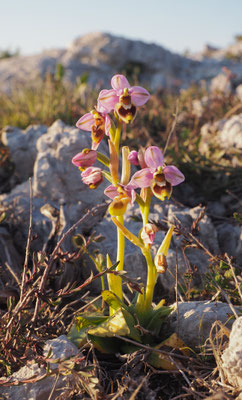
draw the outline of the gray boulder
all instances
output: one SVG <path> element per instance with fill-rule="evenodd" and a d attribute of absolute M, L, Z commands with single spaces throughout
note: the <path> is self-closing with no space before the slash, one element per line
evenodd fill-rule
<path fill-rule="evenodd" d="M 0 85 L 3 91 L 10 91 L 14 83 L 24 83 L 39 76 L 43 76 L 47 72 L 54 73 L 58 63 L 65 67 L 65 79 L 69 82 L 75 83 L 77 78 L 87 73 L 89 83 L 99 88 L 108 85 L 113 74 L 129 71 L 136 70 L 139 76 L 140 83 L 147 84 L 151 89 L 164 88 L 171 88 L 178 89 L 189 86 L 193 82 L 198 82 L 202 80 L 209 81 L 221 72 L 224 65 L 234 73 L 239 84 L 242 77 L 241 63 L 224 59 L 204 59 L 199 61 L 173 53 L 159 45 L 135 40 L 131 40 L 105 33 L 90 33 L 75 40 L 67 49 L 59 50 L 49 50 L 37 55 L 16 57 L 0 61 Z"/>
<path fill-rule="evenodd" d="M 217 229 L 218 235 L 218 239 L 222 253 L 228 253 L 229 256 L 233 256 L 236 257 L 236 262 L 240 265 L 242 266 L 242 227 L 233 225 L 228 223 L 223 223 L 218 225 Z"/>
<path fill-rule="evenodd" d="M 220 302 L 201 301 L 187 302 L 175 304 L 173 305 L 175 309 L 168 317 L 167 326 L 168 324 L 170 332 L 176 332 L 178 335 L 184 342 L 188 346 L 194 349 L 199 349 L 206 341 L 209 337 L 212 326 L 214 322 L 219 321 L 223 323 L 227 328 L 231 328 L 233 321 L 230 317 L 232 312 L 228 304 Z M 238 311 L 240 307 L 236 307 Z"/>
<path fill-rule="evenodd" d="M 1 139 L 4 145 L 8 147 L 10 151 L 10 157 L 14 163 L 15 167 L 14 173 L 11 179 L 11 187 L 13 187 L 17 184 L 25 182 L 27 179 L 33 175 L 33 168 L 37 153 L 36 143 L 39 137 L 40 137 L 47 132 L 47 127 L 43 125 L 34 125 L 28 127 L 25 131 L 17 128 L 9 127 L 5 127 L 2 134 Z"/>
<path fill-rule="evenodd" d="M 94 191 L 89 189 L 87 185 L 83 184 L 81 178 L 79 169 L 71 163 L 72 157 L 85 148 L 90 148 L 91 144 L 91 136 L 89 132 L 84 132 L 79 129 L 65 125 L 62 121 L 56 121 L 48 130 L 46 134 L 40 137 L 37 143 L 37 155 L 34 166 L 33 187 L 33 193 L 35 197 L 54 202 L 56 204 L 65 204 L 66 210 L 71 224 L 77 221 L 85 210 L 105 201 L 107 198 L 103 192 L 105 188 L 105 182 Z M 100 146 L 100 151 L 107 155 L 107 145 L 103 140 Z"/>
<path fill-rule="evenodd" d="M 231 81 L 227 75 L 223 73 L 220 73 L 212 79 L 210 84 L 210 88 L 209 88 L 212 93 L 220 93 L 226 95 L 224 96 L 228 96 L 231 94 L 232 90 L 232 86 Z"/>
<path fill-rule="evenodd" d="M 62 232 L 67 229 L 84 215 L 86 210 L 103 202 L 107 199 L 103 192 L 105 187 L 105 182 L 94 192 L 82 183 L 80 172 L 71 162 L 72 157 L 84 148 L 90 147 L 91 143 L 90 133 L 81 131 L 73 127 L 69 127 L 57 120 L 48 130 L 42 126 L 29 127 L 25 132 L 15 128 L 11 131 L 5 130 L 5 141 L 9 145 L 15 161 L 18 166 L 18 154 L 20 163 L 19 170 L 14 176 L 15 183 L 33 174 L 33 234 L 38 235 L 38 240 L 31 242 L 31 250 L 40 250 L 47 241 L 53 228 L 53 219 L 50 214 L 43 213 L 43 208 L 47 203 L 58 212 L 62 206 L 65 222 Z M 0 195 L 0 206 L 8 212 L 6 220 L 12 228 L 12 238 L 23 255 L 26 246 L 29 223 L 30 195 L 30 185 L 28 180 L 14 187 L 10 193 Z M 106 205 L 95 217 L 89 217 L 82 226 L 81 230 L 90 231 L 93 227 L 102 217 L 105 212 Z M 100 151 L 107 154 L 107 144 L 103 141 L 100 146 Z M 70 241 L 67 246 L 70 250 Z"/>
<path fill-rule="evenodd" d="M 62 374 L 58 375 L 57 369 L 65 359 L 68 359 L 74 357 L 78 354 L 78 350 L 75 345 L 70 342 L 65 335 L 64 335 L 52 340 L 48 340 L 44 348 L 44 355 L 46 358 L 49 353 L 49 362 L 50 372 L 54 372 L 56 369 L 56 375 L 46 377 L 46 369 L 42 365 L 41 367 L 36 363 L 34 361 L 23 367 L 9 378 L 8 381 L 13 383 L 13 386 L 7 387 L 0 387 L 0 395 L 12 400 L 19 400 L 20 398 L 23 400 L 44 400 L 48 399 L 55 384 L 55 387 L 51 399 L 56 399 L 61 394 L 65 396 L 64 398 L 68 398 L 68 394 L 71 392 L 75 385 L 75 377 L 71 374 Z M 31 380 L 32 377 L 33 382 L 29 383 L 22 383 L 22 381 Z M 1 380 L 5 380 L 5 378 L 0 378 L 0 384 Z"/>
<path fill-rule="evenodd" d="M 238 114 L 231 117 L 227 119 L 220 120 L 213 123 L 208 123 L 204 125 L 201 129 L 201 141 L 199 145 L 199 148 L 202 154 L 206 154 L 209 150 L 211 146 L 213 148 L 216 146 L 218 149 L 223 150 L 228 154 L 233 154 L 236 150 L 240 152 L 242 148 L 242 114 Z"/>
<path fill-rule="evenodd" d="M 237 86 L 235 92 L 235 93 L 237 97 L 240 101 L 241 103 L 242 101 L 242 84 L 241 84 Z"/>
<path fill-rule="evenodd" d="M 228 347 L 225 350 L 222 355 L 222 365 L 223 371 L 229 383 L 236 388 L 242 391 L 242 317 L 239 317 L 234 321 L 230 335 Z"/>
<path fill-rule="evenodd" d="M 5 209 L 7 214 L 6 221 L 9 225 L 12 240 L 19 252 L 23 255 L 25 251 L 27 240 L 29 226 L 30 206 L 30 189 L 29 180 L 23 183 L 14 187 L 10 193 L 6 194 L 0 195 L 0 202 Z M 31 250 L 41 250 L 43 244 L 48 238 L 49 233 L 51 229 L 51 224 L 50 220 L 42 215 L 40 209 L 46 202 L 40 198 L 33 198 L 33 211 L 32 215 L 33 221 L 32 232 L 38 236 L 38 241 L 32 241 L 31 246 Z M 22 263 L 19 267 L 22 267 Z"/>

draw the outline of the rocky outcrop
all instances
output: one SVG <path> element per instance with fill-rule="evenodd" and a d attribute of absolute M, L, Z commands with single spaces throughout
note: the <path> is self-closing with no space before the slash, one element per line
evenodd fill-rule
<path fill-rule="evenodd" d="M 227 66 L 235 76 L 236 85 L 242 82 L 242 68 L 240 63 L 226 59 L 206 59 L 199 61 L 173 53 L 159 45 L 124 38 L 105 33 L 91 33 L 76 39 L 67 49 L 46 51 L 38 55 L 14 57 L 0 61 L 0 88 L 4 91 L 9 91 L 14 83 L 23 83 L 39 76 L 44 76 L 46 72 L 55 73 L 57 64 L 62 64 L 65 70 L 65 79 L 70 82 L 75 83 L 77 78 L 88 73 L 88 83 L 99 88 L 107 85 L 111 76 L 115 74 L 124 72 L 129 75 L 135 71 L 141 84 L 146 84 L 150 89 L 165 88 L 178 89 L 182 87 L 187 87 L 193 82 L 198 82 L 203 79 L 209 81 L 221 72 L 223 66 Z"/>
<path fill-rule="evenodd" d="M 4 249 L 0 258 L 1 264 L 11 263 L 17 274 L 22 267 L 21 257 L 8 258 L 8 254 L 16 254 L 20 251 L 23 258 L 28 235 L 30 202 L 30 184 L 27 178 L 32 176 L 33 198 L 33 233 L 38 239 L 31 242 L 31 251 L 36 251 L 49 249 L 49 243 L 55 231 L 57 222 L 61 220 L 57 236 L 59 237 L 85 214 L 87 210 L 101 203 L 103 207 L 95 217 L 87 218 L 77 231 L 85 235 L 95 233 L 104 237 L 103 241 L 95 244 L 95 249 L 104 255 L 108 253 L 113 263 L 116 259 L 116 228 L 109 215 L 104 216 L 109 199 L 104 195 L 105 184 L 100 185 L 95 191 L 90 190 L 87 185 L 83 184 L 80 176 L 80 172 L 71 162 L 72 157 L 83 149 L 90 147 L 91 141 L 90 133 L 66 125 L 58 119 L 50 128 L 39 126 L 31 126 L 24 131 L 8 127 L 3 134 L 4 142 L 8 147 L 16 168 L 10 180 L 12 187 L 11 192 L 0 195 L 0 209 L 6 210 L 7 217 L 2 231 L 1 245 Z M 192 275 L 192 284 L 199 285 L 208 270 L 210 254 L 206 254 L 202 248 L 190 245 L 184 249 L 183 237 L 174 235 L 167 258 L 168 266 L 167 272 L 158 278 L 158 283 L 168 291 L 174 288 L 177 275 L 178 283 L 182 285 L 186 274 Z M 199 223 L 197 228 L 196 239 L 213 254 L 221 254 L 225 252 L 237 258 L 239 264 L 242 255 L 241 238 L 241 228 L 223 220 L 215 226 L 209 216 L 205 214 Z M 190 208 L 174 205 L 170 200 L 162 203 L 154 199 L 150 219 L 157 222 L 164 221 L 168 224 L 179 224 L 183 230 L 189 230 L 202 211 L 202 207 L 194 207 Z M 146 281 L 146 265 L 145 260 L 138 247 L 126 240 L 126 247 L 124 268 L 132 278 L 140 276 L 142 281 Z M 124 217 L 126 227 L 138 237 L 142 223 L 132 219 L 133 215 L 140 218 L 140 212 L 138 207 L 130 207 Z M 210 202 L 208 209 L 210 215 L 222 217 L 225 215 L 225 208 L 222 203 Z M 82 272 L 84 278 L 88 277 L 93 266 L 93 261 L 84 258 Z M 154 256 L 164 237 L 164 231 L 159 231 L 152 247 Z M 63 250 L 73 250 L 72 238 L 68 238 L 63 245 Z M 108 149 L 104 139 L 100 145 L 100 151 L 107 155 Z M 184 193 L 185 200 L 190 193 Z M 75 270 L 70 266 L 70 272 Z M 224 130 L 227 124 L 223 124 Z M 231 119 L 240 117 L 236 116 Z"/>

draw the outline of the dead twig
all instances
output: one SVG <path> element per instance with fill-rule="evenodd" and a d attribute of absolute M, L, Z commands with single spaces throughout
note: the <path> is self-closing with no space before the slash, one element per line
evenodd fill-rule
<path fill-rule="evenodd" d="M 57 244 L 51 255 L 47 266 L 43 274 L 42 279 L 40 283 L 39 292 L 42 293 L 49 274 L 51 270 L 55 258 L 60 247 L 64 241 L 70 234 L 74 232 L 77 227 L 82 223 L 90 216 L 94 216 L 94 215 L 98 214 L 98 212 L 106 207 L 106 204 L 101 204 L 95 207 L 94 207 L 90 210 L 83 216 L 65 233 L 64 233 L 62 237 Z M 39 308 L 40 301 L 39 296 L 36 301 L 35 309 L 33 317 L 32 322 L 35 322 L 36 320 Z"/>
<path fill-rule="evenodd" d="M 235 274 L 234 269 L 231 263 L 231 261 L 227 253 L 226 252 L 225 256 L 229 266 L 232 272 L 233 276 L 236 286 L 237 289 L 241 299 L 242 301 L 242 294 L 239 283 L 238 282 L 237 278 Z"/>
<path fill-rule="evenodd" d="M 174 118 L 171 129 L 168 136 L 165 146 L 164 151 L 163 149 L 163 154 L 164 156 L 166 152 L 170 142 L 172 135 L 174 132 L 176 127 L 178 115 L 179 109 L 179 104 L 178 99 L 176 103 L 176 108 Z"/>
<path fill-rule="evenodd" d="M 29 226 L 27 242 L 26 248 L 24 265 L 23 270 L 21 286 L 20 297 L 20 301 L 22 301 L 24 289 L 25 280 L 26 272 L 28 265 L 29 256 L 30 252 L 30 247 L 32 231 L 32 221 L 33 201 L 33 197 L 32 180 L 33 179 L 29 178 L 30 192 L 30 202 L 29 221 Z"/>

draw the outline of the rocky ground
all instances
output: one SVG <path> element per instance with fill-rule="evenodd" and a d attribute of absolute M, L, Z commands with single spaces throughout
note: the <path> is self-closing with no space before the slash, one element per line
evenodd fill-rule
<path fill-rule="evenodd" d="M 176 132 L 166 155 L 185 173 L 186 181 L 181 187 L 176 187 L 170 200 L 163 202 L 153 201 L 150 218 L 159 228 L 153 248 L 154 255 L 171 223 L 176 227 L 167 258 L 168 271 L 158 279 L 155 300 L 165 299 L 174 308 L 163 326 L 167 336 L 175 332 L 191 350 L 189 356 L 180 356 L 178 368 L 175 372 L 159 370 L 149 366 L 150 349 L 144 348 L 130 355 L 104 356 L 85 345 L 81 350 L 68 340 L 67 335 L 76 315 L 95 298 L 99 301 L 100 281 L 90 278 L 90 273 L 97 274 L 91 257 L 109 256 L 114 263 L 116 246 L 116 230 L 106 212 L 109 203 L 104 194 L 105 182 L 93 192 L 80 180 L 80 172 L 71 162 L 72 157 L 84 148 L 90 147 L 90 134 L 58 120 L 50 125 L 29 125 L 25 130 L 14 126 L 2 127 L 0 149 L 0 309 L 1 360 L 0 399 L 42 400 L 47 399 L 183 399 L 240 399 L 242 387 L 241 362 L 241 281 L 242 259 L 241 200 L 242 175 L 241 168 L 242 134 L 241 94 L 242 70 L 238 58 L 239 44 L 231 50 L 237 56 L 232 60 L 225 57 L 226 52 L 211 50 L 194 60 L 174 54 L 158 46 L 116 37 L 106 34 L 93 34 L 78 39 L 66 50 L 53 50 L 37 56 L 21 57 L 0 61 L 0 90 L 9 91 L 16 80 L 23 82 L 32 70 L 41 75 L 49 71 L 54 73 L 59 62 L 65 69 L 64 80 L 73 82 L 88 71 L 88 83 L 83 90 L 91 96 L 89 84 L 100 88 L 115 71 L 129 71 L 136 73 L 141 82 L 149 82 L 150 88 L 163 88 L 151 97 L 151 105 L 146 113 L 140 111 L 141 123 L 126 131 L 123 140 L 133 148 L 149 143 L 164 147 L 169 131 L 174 110 L 170 94 L 162 95 L 164 88 L 181 90 L 179 95 L 180 107 L 176 120 Z M 129 278 L 146 282 L 145 260 L 136 246 L 126 242 L 125 269 Z M 138 208 L 130 206 L 125 216 L 125 225 L 137 235 L 142 225 Z M 43 276 L 51 264 L 51 268 L 44 292 L 40 289 Z M 24 296 L 21 287 L 22 267 L 27 268 Z M 207 90 L 201 82 L 195 88 L 189 87 L 190 83 L 206 79 Z M 103 140 L 99 149 L 104 154 L 108 153 L 107 143 Z M 41 306 L 39 313 L 35 313 L 37 296 Z M 81 222 L 68 234 L 69 229 L 81 218 Z M 74 118 L 78 107 L 73 105 Z"/>
<path fill-rule="evenodd" d="M 88 238 L 92 234 L 103 237 L 103 241 L 91 245 L 90 250 L 97 250 L 103 254 L 109 253 L 111 259 L 115 259 L 116 230 L 106 212 L 108 202 L 103 193 L 105 185 L 100 186 L 93 194 L 81 181 L 79 171 L 69 162 L 78 150 L 90 146 L 90 134 L 66 125 L 60 121 L 56 121 L 51 127 L 41 126 L 31 126 L 24 130 L 8 127 L 2 132 L 2 142 L 10 151 L 11 161 L 15 167 L 3 170 L 2 191 L 0 198 L 1 209 L 7 216 L 1 227 L 0 246 L 1 282 L 1 293 L 11 288 L 8 264 L 16 275 L 20 277 L 25 254 L 29 225 L 30 200 L 32 204 L 32 233 L 37 238 L 31 242 L 30 252 L 52 251 L 58 240 L 72 225 L 92 207 L 98 204 L 103 204 L 96 215 L 88 218 L 74 232 Z M 232 321 L 228 322 L 228 316 L 234 312 L 237 318 L 240 310 L 227 304 L 209 300 L 209 290 L 208 281 L 214 261 L 225 253 L 234 259 L 238 267 L 242 267 L 242 233 L 240 227 L 227 217 L 230 204 L 226 196 L 219 201 L 209 202 L 207 209 L 201 205 L 189 208 L 189 194 L 192 189 L 187 185 L 181 193 L 174 191 L 174 198 L 164 203 L 154 202 L 150 218 L 160 227 L 153 250 L 155 252 L 164 236 L 162 224 L 175 224 L 182 233 L 174 238 L 167 258 L 169 269 L 165 275 L 160 276 L 157 286 L 157 294 L 170 299 L 174 298 L 174 288 L 179 286 L 179 301 L 177 311 L 169 316 L 167 330 L 178 332 L 180 337 L 194 349 L 199 349 L 209 337 L 212 325 L 217 321 L 225 325 L 227 330 L 232 327 Z M 38 369 L 37 364 L 29 364 L 28 370 L 22 369 L 12 376 L 12 382 L 30 378 L 34 375 L 43 376 L 38 383 L 27 383 L 21 386 L 21 398 L 26 399 L 32 398 L 38 400 L 47 397 L 53 387 L 54 378 L 45 378 L 46 369 Z M 56 278 L 55 287 L 61 289 L 66 283 L 81 282 L 90 275 L 90 268 L 95 273 L 92 261 L 86 257 L 65 263 L 62 279 Z M 240 114 L 218 124 L 217 136 L 224 148 L 233 144 L 238 149 L 241 145 Z M 125 268 L 132 279 L 140 275 L 141 281 L 145 281 L 146 274 L 143 256 L 133 244 L 127 242 L 125 262 Z M 231 361 L 231 354 L 226 350 L 222 357 L 226 372 L 224 379 L 237 384 L 241 380 L 238 370 L 237 361 Z M 138 209 L 130 207 L 125 218 L 126 226 L 137 235 L 141 227 Z M 70 393 L 74 386 L 74 376 L 70 375 L 67 382 L 64 377 L 57 380 L 55 392 L 57 397 L 58 388 L 69 387 L 66 393 Z M 201 151 L 207 151 L 209 126 L 204 126 L 202 130 Z M 0 393 L 10 396 L 14 400 L 19 394 L 19 388 L 1 389 Z M 71 253 L 76 250 L 70 237 L 63 244 L 62 250 Z M 100 289 L 99 282 L 95 280 L 91 287 L 92 293 L 98 293 Z M 208 300 L 192 302 L 193 296 L 200 298 L 204 296 Z M 101 146 L 102 152 L 107 153 L 107 146 L 104 141 Z M 239 210 L 239 202 L 234 202 L 232 210 Z M 188 291 L 190 291 L 190 301 L 184 301 Z M 70 357 L 61 353 L 56 358 Z M 80 355 L 76 349 L 73 356 Z M 227 129 L 231 134 L 225 135 Z M 224 143 L 227 137 L 228 144 Z M 196 195 L 193 200 L 196 204 Z M 216 299 L 216 287 L 214 293 Z"/>

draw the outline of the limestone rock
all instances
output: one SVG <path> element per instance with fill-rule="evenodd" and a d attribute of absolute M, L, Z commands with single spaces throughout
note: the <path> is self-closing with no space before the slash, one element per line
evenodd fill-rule
<path fill-rule="evenodd" d="M 234 147 L 234 148 L 242 150 L 242 114 L 238 114 L 240 115 L 235 115 L 228 119 L 219 133 L 219 138 L 221 146 L 222 147 L 226 149 L 227 148 Z"/>
<path fill-rule="evenodd" d="M 14 187 L 10 193 L 6 194 L 0 195 L 0 202 L 7 211 L 6 221 L 9 225 L 11 230 L 11 235 L 13 242 L 22 255 L 23 256 L 26 246 L 29 226 L 30 204 L 30 186 L 28 181 Z M 49 220 L 41 214 L 40 209 L 45 203 L 43 199 L 39 198 L 33 198 L 33 214 L 32 212 L 33 224 L 32 228 L 34 234 L 38 236 L 38 241 L 32 241 L 31 246 L 31 250 L 41 250 L 43 244 L 48 238 L 49 233 L 51 229 L 51 224 Z"/>
<path fill-rule="evenodd" d="M 211 145 L 215 145 L 219 148 L 225 150 L 229 154 L 235 150 L 241 151 L 242 147 L 242 114 L 238 114 L 233 116 L 228 119 L 219 120 L 214 123 L 208 123 L 204 125 L 201 129 L 201 141 L 199 147 L 200 151 L 204 154 L 208 152 Z M 213 144 L 210 142 L 212 137 Z"/>
<path fill-rule="evenodd" d="M 218 234 L 218 238 L 221 250 L 223 253 L 227 252 L 229 256 L 233 256 L 236 257 L 236 262 L 240 265 L 242 265 L 242 227 L 238 226 L 234 226 L 231 224 L 227 223 L 223 223 L 218 225 L 217 230 Z"/>
<path fill-rule="evenodd" d="M 231 94 L 232 88 L 231 82 L 227 75 L 222 73 L 212 79 L 210 85 L 210 91 L 213 93 L 222 93 L 226 96 L 228 96 Z"/>
<path fill-rule="evenodd" d="M 242 84 L 241 84 L 237 86 L 235 92 L 235 93 L 237 97 L 240 101 L 241 103 L 242 101 Z"/>
<path fill-rule="evenodd" d="M 33 190 L 34 197 L 37 197 L 51 201 L 57 204 L 62 203 L 67 205 L 71 223 L 77 222 L 85 208 L 90 208 L 95 205 L 101 203 L 107 199 L 103 192 L 105 188 L 105 184 L 100 185 L 95 191 L 90 190 L 87 185 L 83 184 L 81 179 L 80 172 L 71 162 L 73 156 L 85 148 L 90 148 L 91 142 L 90 133 L 81 131 L 79 129 L 65 125 L 62 121 L 56 121 L 48 130 L 46 134 L 40 137 L 37 143 L 37 156 L 34 167 Z M 107 154 L 107 146 L 103 141 L 100 146 L 100 151 Z"/>
<path fill-rule="evenodd" d="M 209 337 L 210 331 L 212 326 L 215 321 L 221 321 L 229 329 L 232 325 L 232 319 L 229 320 L 229 316 L 232 312 L 228 304 L 220 302 L 200 301 L 194 301 L 190 302 L 178 303 L 178 308 L 176 304 L 173 305 L 175 309 L 168 317 L 168 325 L 172 332 L 176 332 L 181 339 L 191 348 L 197 349 L 204 344 Z"/>
<path fill-rule="evenodd" d="M 223 365 L 222 363 L 223 370 L 228 380 L 229 384 L 241 390 L 242 390 L 242 317 L 238 317 L 233 324 L 232 329 L 230 335 L 229 342 L 228 346 L 223 353 L 222 357 Z"/>
<path fill-rule="evenodd" d="M 11 376 L 11 381 L 16 382 L 14 386 L 6 387 L 0 387 L 0 395 L 4 396 L 12 400 L 19 400 L 20 398 L 23 400 L 47 400 L 55 383 L 56 377 L 55 375 L 50 377 L 44 377 L 46 373 L 46 369 L 43 367 L 39 367 L 37 363 L 32 362 L 28 365 L 23 367 Z M 56 363 L 50 363 L 50 368 L 52 371 L 56 369 L 59 363 L 65 359 L 72 357 L 78 354 L 78 350 L 75 345 L 70 342 L 64 334 L 58 338 L 47 341 L 44 351 L 46 357 L 51 349 L 52 354 L 50 357 Z M 72 374 L 67 375 L 60 375 L 57 380 L 55 389 L 51 397 L 53 400 L 57 398 L 61 393 L 67 395 L 74 386 L 74 378 Z M 32 378 L 32 377 L 39 381 L 32 383 L 18 384 L 20 385 L 15 386 L 17 382 Z M 42 376 L 43 380 L 39 380 Z"/>
<path fill-rule="evenodd" d="M 17 184 L 25 182 L 27 179 L 33 175 L 33 168 L 37 153 L 36 143 L 39 137 L 46 133 L 47 127 L 43 125 L 34 125 L 28 127 L 25 131 L 17 128 L 10 127 L 6 127 L 3 131 L 2 136 L 2 140 L 3 144 L 9 148 L 11 158 L 15 166 L 15 170 L 11 180 L 12 180 L 12 187 Z"/>
<path fill-rule="evenodd" d="M 0 85 L 3 91 L 10 91 L 15 83 L 25 83 L 28 79 L 33 81 L 39 76 L 43 76 L 48 72 L 54 74 L 58 63 L 65 67 L 65 80 L 72 83 L 76 83 L 76 79 L 84 74 L 88 74 L 88 83 L 97 88 L 102 88 L 108 85 L 113 74 L 124 72 L 128 72 L 135 70 L 139 77 L 139 82 L 148 85 L 151 89 L 164 88 L 170 88 L 178 90 L 183 87 L 187 87 L 193 82 L 198 82 L 202 80 L 208 81 L 220 74 L 224 66 L 230 69 L 239 85 L 242 75 L 241 62 L 222 58 L 196 60 L 173 53 L 161 46 L 136 40 L 132 40 L 105 33 L 91 33 L 76 39 L 67 49 L 46 51 L 36 55 L 28 56 L 19 56 L 6 59 L 0 61 Z"/>

